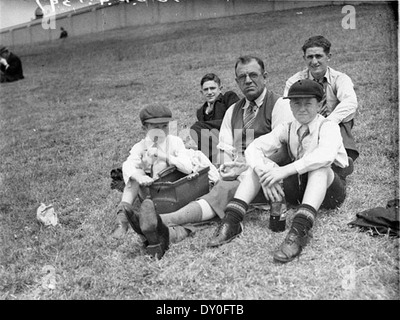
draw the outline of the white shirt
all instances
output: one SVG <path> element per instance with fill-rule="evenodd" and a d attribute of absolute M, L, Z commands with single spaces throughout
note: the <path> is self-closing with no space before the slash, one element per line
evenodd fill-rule
<path fill-rule="evenodd" d="M 125 183 L 127 184 L 132 175 L 139 172 L 141 174 L 150 174 L 155 159 L 152 159 L 146 155 L 147 150 L 155 144 L 147 135 L 146 138 L 141 140 L 140 142 L 134 145 L 130 151 L 130 155 L 129 156 L 122 166 L 123 176 Z M 172 135 L 168 135 L 163 143 L 159 143 L 157 147 L 168 155 L 169 158 L 169 165 L 175 165 L 178 170 L 186 174 L 191 174 L 193 167 L 192 162 L 181 138 Z M 153 172 L 153 177 L 156 173 L 158 172 Z M 168 164 L 165 164 L 165 168 Z"/>
<path fill-rule="evenodd" d="M 232 117 L 234 104 L 230 106 L 226 112 L 221 125 L 219 137 L 219 142 L 217 146 L 218 149 L 222 150 L 232 156 L 234 151 L 233 142 Z M 292 112 L 290 108 L 290 104 L 288 99 L 283 99 L 281 96 L 276 102 L 271 115 L 271 129 L 273 129 L 278 125 L 286 121 L 292 121 L 294 118 Z M 263 93 L 255 100 L 256 106 L 261 106 L 264 100 L 267 91 L 265 87 Z M 246 109 L 249 107 L 250 101 L 246 99 L 246 102 L 242 109 Z M 258 114 L 259 109 L 258 107 L 257 112 Z"/>
<path fill-rule="evenodd" d="M 209 167 L 208 176 L 209 181 L 216 183 L 219 179 L 220 178 L 219 173 L 217 169 L 212 163 L 206 155 L 202 152 L 200 150 L 186 149 L 186 154 L 188 155 L 192 162 L 193 168 L 193 172 L 197 172 L 206 167 Z"/>
<path fill-rule="evenodd" d="M 354 118 L 358 105 L 356 94 L 354 90 L 354 86 L 350 77 L 343 73 L 328 67 L 324 77 L 326 78 L 327 82 L 326 92 L 328 112 L 327 118 L 337 123 L 350 121 Z M 314 79 L 308 69 L 306 69 L 297 73 L 287 80 L 284 92 L 284 97 L 286 97 L 291 86 L 300 79 Z"/>
<path fill-rule="evenodd" d="M 308 124 L 310 134 L 305 137 L 302 144 L 305 152 L 303 157 L 293 162 L 298 174 L 302 174 L 324 167 L 328 167 L 333 163 L 342 168 L 348 167 L 348 159 L 347 154 L 343 145 L 340 129 L 337 123 L 329 120 L 327 122 L 322 115 L 317 114 L 316 118 Z M 290 150 L 293 156 L 297 158 L 297 153 L 299 142 L 297 131 L 301 125 L 296 119 L 292 122 L 287 122 L 281 124 L 268 134 L 259 137 L 250 144 L 245 151 L 246 162 L 253 169 L 257 166 L 263 167 L 266 163 L 271 162 L 268 158 L 273 152 L 280 148 L 283 144 L 287 144 L 289 139 L 289 125 L 291 125 L 290 130 Z"/>

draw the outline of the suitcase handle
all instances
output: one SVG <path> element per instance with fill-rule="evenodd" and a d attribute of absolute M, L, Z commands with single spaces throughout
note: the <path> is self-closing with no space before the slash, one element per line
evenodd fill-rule
<path fill-rule="evenodd" d="M 164 177 L 176 170 L 178 168 L 174 165 L 171 165 L 166 168 L 162 170 L 157 174 L 159 178 L 160 178 Z"/>
<path fill-rule="evenodd" d="M 191 180 L 199 176 L 199 172 L 194 172 L 190 174 L 186 177 L 188 178 L 186 179 Z"/>

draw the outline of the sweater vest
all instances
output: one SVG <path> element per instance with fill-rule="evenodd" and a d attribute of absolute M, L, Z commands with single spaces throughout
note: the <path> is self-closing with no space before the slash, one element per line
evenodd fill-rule
<path fill-rule="evenodd" d="M 271 132 L 271 124 L 272 112 L 275 105 L 280 96 L 271 91 L 267 90 L 264 100 L 257 113 L 254 123 L 249 129 L 245 130 L 242 129 L 244 125 L 243 116 L 244 111 L 243 108 L 247 100 L 243 98 L 237 102 L 234 106 L 231 123 L 233 139 L 233 145 L 236 149 L 238 155 L 242 155 L 249 144 L 260 136 Z"/>

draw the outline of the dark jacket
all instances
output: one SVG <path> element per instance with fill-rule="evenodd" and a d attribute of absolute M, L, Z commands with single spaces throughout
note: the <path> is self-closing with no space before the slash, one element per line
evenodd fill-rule
<path fill-rule="evenodd" d="M 222 120 L 225 114 L 227 109 L 232 105 L 240 99 L 234 91 L 228 91 L 224 94 L 220 94 L 214 103 L 214 107 L 212 112 L 208 116 L 204 113 L 208 106 L 207 102 L 204 103 L 202 107 L 197 110 L 197 117 L 198 121 L 203 122 L 207 122 L 215 128 L 219 129 L 222 123 Z"/>
<path fill-rule="evenodd" d="M 17 80 L 24 79 L 22 67 L 22 64 L 20 58 L 11 52 L 10 52 L 9 56 L 6 60 L 9 65 L 10 66 L 6 69 L 4 65 L 0 65 L 0 69 L 4 74 L 7 82 L 15 81 Z"/>
<path fill-rule="evenodd" d="M 197 115 L 198 121 L 191 126 L 190 134 L 192 138 L 197 144 L 198 148 L 208 157 L 213 164 L 216 164 L 218 151 L 217 147 L 219 132 L 225 113 L 229 107 L 239 100 L 237 94 L 232 91 L 228 91 L 224 94 L 220 94 L 214 104 L 213 111 L 208 115 L 204 114 L 208 105 L 206 101 L 203 106 L 197 110 Z M 203 142 L 208 140 L 208 148 L 203 146 Z"/>

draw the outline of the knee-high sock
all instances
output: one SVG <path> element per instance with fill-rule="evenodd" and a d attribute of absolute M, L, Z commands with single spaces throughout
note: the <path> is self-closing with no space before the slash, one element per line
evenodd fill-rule
<path fill-rule="evenodd" d="M 200 205 L 195 201 L 193 201 L 188 204 L 182 208 L 176 211 L 171 213 L 161 214 L 161 218 L 165 225 L 169 226 L 170 225 L 181 225 L 189 223 L 194 223 L 202 221 L 202 210 Z"/>
<path fill-rule="evenodd" d="M 248 204 L 245 202 L 239 199 L 235 198 L 233 198 L 228 204 L 225 210 L 226 215 L 225 215 L 224 219 L 233 223 L 240 223 L 243 219 L 246 213 L 248 208 Z"/>
<path fill-rule="evenodd" d="M 304 236 L 312 227 L 314 223 L 317 212 L 312 206 L 305 204 L 301 204 L 298 209 L 293 219 L 292 225 L 291 226 L 291 230 L 295 229 L 297 231 L 300 236 Z"/>

